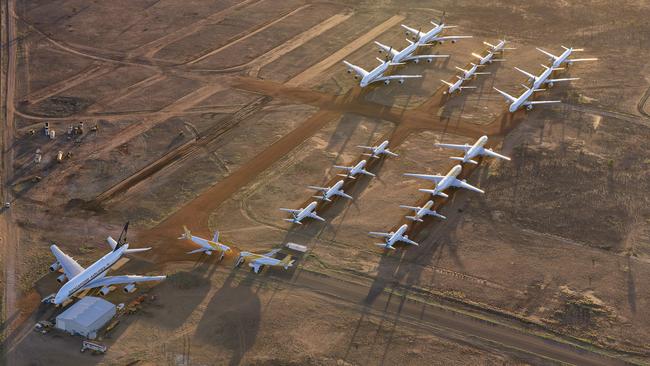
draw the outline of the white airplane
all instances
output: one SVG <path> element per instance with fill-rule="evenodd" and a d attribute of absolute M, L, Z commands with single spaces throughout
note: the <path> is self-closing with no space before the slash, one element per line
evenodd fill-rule
<path fill-rule="evenodd" d="M 385 242 L 375 244 L 384 248 L 393 250 L 395 244 L 399 241 L 405 242 L 405 243 L 417 246 L 419 244 L 412 240 L 407 237 L 409 236 L 404 234 L 408 228 L 408 224 L 404 224 L 395 232 L 386 233 L 380 232 L 370 232 L 369 235 L 379 237 L 385 238 Z"/>
<path fill-rule="evenodd" d="M 442 192 L 451 187 L 463 188 L 480 193 L 484 193 L 484 191 L 469 184 L 464 180 L 457 179 L 457 176 L 461 173 L 462 169 L 461 165 L 455 165 L 445 176 L 439 175 L 432 175 L 420 174 L 406 173 L 403 175 L 429 180 L 435 182 L 436 186 L 432 189 L 419 189 L 419 191 L 429 193 L 434 196 L 438 195 L 447 199 L 448 195 Z"/>
<path fill-rule="evenodd" d="M 321 221 L 325 222 L 325 219 L 317 215 L 315 211 L 316 206 L 318 202 L 314 201 L 304 208 L 296 210 L 294 209 L 280 208 L 280 210 L 291 213 L 293 217 L 292 219 L 283 219 L 286 221 L 291 222 L 295 224 L 302 224 L 301 220 L 308 217 Z"/>
<path fill-rule="evenodd" d="M 530 110 L 532 109 L 534 105 L 543 104 L 560 103 L 562 102 L 558 100 L 544 101 L 528 101 L 527 99 L 531 96 L 533 92 L 539 91 L 544 89 L 532 89 L 527 86 L 522 84 L 523 87 L 527 90 L 519 96 L 521 97 L 516 98 L 494 87 L 493 88 L 503 96 L 505 97 L 510 104 L 509 109 L 510 112 L 514 112 L 523 106 Z"/>
<path fill-rule="evenodd" d="M 563 63 L 568 63 L 566 64 L 571 65 L 575 62 L 593 61 L 597 61 L 599 58 L 593 58 L 571 59 L 569 58 L 573 52 L 581 52 L 585 50 L 581 49 L 568 48 L 564 46 L 560 46 L 565 50 L 560 56 L 556 56 L 542 49 L 538 48 L 536 49 L 548 56 L 553 63 L 551 66 L 555 68 L 562 66 Z"/>
<path fill-rule="evenodd" d="M 459 161 L 463 163 L 467 163 L 478 164 L 478 162 L 471 160 L 477 156 L 486 156 L 491 157 L 498 158 L 510 161 L 511 160 L 509 157 L 496 153 L 491 149 L 484 147 L 488 140 L 488 136 L 481 136 L 473 145 L 463 144 L 465 145 L 451 144 L 446 144 L 438 143 L 434 145 L 441 147 L 453 149 L 464 150 L 464 157 L 450 157 L 450 159 Z"/>
<path fill-rule="evenodd" d="M 293 266 L 294 261 L 290 255 L 288 255 L 281 260 L 272 257 L 281 249 L 275 249 L 265 254 L 258 254 L 245 251 L 240 252 L 238 260 L 236 262 L 235 267 L 239 267 L 247 261 L 249 266 L 253 269 L 254 273 L 259 273 L 264 266 L 283 267 L 285 270 Z"/>
<path fill-rule="evenodd" d="M 362 160 L 354 166 L 346 167 L 348 166 L 343 166 L 335 165 L 334 168 L 347 170 L 349 172 L 346 174 L 336 174 L 347 178 L 356 179 L 356 174 L 364 174 L 375 178 L 375 174 L 371 173 L 364 169 L 366 165 L 367 161 L 366 160 Z"/>
<path fill-rule="evenodd" d="M 428 215 L 434 216 L 442 219 L 446 219 L 446 217 L 438 213 L 434 210 L 431 210 L 431 208 L 434 204 L 434 200 L 430 200 L 422 207 L 416 207 L 404 205 L 400 205 L 401 208 L 403 208 L 415 211 L 415 214 L 412 216 L 406 216 L 406 218 L 413 221 L 422 222 L 424 217 Z"/>
<path fill-rule="evenodd" d="M 374 82 L 384 82 L 387 86 L 391 80 L 398 80 L 399 84 L 403 84 L 405 79 L 410 78 L 422 78 L 422 75 L 392 75 L 386 76 L 382 74 L 391 66 L 403 65 L 403 63 L 394 63 L 390 61 L 386 61 L 376 58 L 381 64 L 369 72 L 362 68 L 344 60 L 343 62 L 348 68 L 347 72 L 349 73 L 356 72 L 355 79 L 361 79 L 359 85 L 363 88 Z"/>
<path fill-rule="evenodd" d="M 451 41 L 452 43 L 456 43 L 460 39 L 472 38 L 472 36 L 440 36 L 441 32 L 445 29 L 455 28 L 458 26 L 450 26 L 444 24 L 444 13 L 439 25 L 431 20 L 431 24 L 435 27 L 427 32 L 421 32 L 421 28 L 420 31 L 402 24 L 401 26 L 406 30 L 406 35 L 409 36 L 413 35 L 413 40 L 421 44 L 428 44 L 443 43 L 447 41 Z"/>
<path fill-rule="evenodd" d="M 489 47 L 490 47 L 490 52 L 493 53 L 502 52 L 505 50 L 515 50 L 516 48 L 505 47 L 505 46 L 507 42 L 504 38 L 503 40 L 499 40 L 499 42 L 497 45 L 493 45 L 485 41 L 483 43 Z"/>
<path fill-rule="evenodd" d="M 106 276 L 107 273 L 116 262 L 125 254 L 147 251 L 152 248 L 145 248 L 129 249 L 129 245 L 126 241 L 126 235 L 128 228 L 128 222 L 127 222 L 117 242 L 110 236 L 106 239 L 113 250 L 86 268 L 82 267 L 71 257 L 67 255 L 55 245 L 51 245 L 50 249 L 57 260 L 48 268 L 53 272 L 63 269 L 63 274 L 58 277 L 57 281 L 61 283 L 69 279 L 59 290 L 52 301 L 55 305 L 60 305 L 64 303 L 72 297 L 82 291 L 100 287 L 100 294 L 104 296 L 108 294 L 111 290 L 111 286 L 115 285 L 126 284 L 123 289 L 127 293 L 133 293 L 136 289 L 135 283 L 150 281 L 160 281 L 166 278 L 166 276 L 140 276 L 132 275 Z"/>
<path fill-rule="evenodd" d="M 219 261 L 224 259 L 226 253 L 231 251 L 230 247 L 219 242 L 219 232 L 215 231 L 214 235 L 212 240 L 205 239 L 192 235 L 189 229 L 185 226 L 183 226 L 184 232 L 178 239 L 190 240 L 201 247 L 186 254 L 191 254 L 203 252 L 207 255 L 211 255 L 214 250 L 221 253 Z"/>
<path fill-rule="evenodd" d="M 413 55 L 417 48 L 423 46 L 422 44 L 414 42 L 406 38 L 407 43 L 408 41 L 410 45 L 400 51 L 398 51 L 389 46 L 388 46 L 376 41 L 374 42 L 379 48 L 379 53 L 385 52 L 392 58 L 391 62 L 395 64 L 409 61 L 413 61 L 415 63 L 419 63 L 420 60 L 425 60 L 429 63 L 433 62 L 433 58 L 447 58 L 451 55 Z"/>
<path fill-rule="evenodd" d="M 492 73 L 490 72 L 477 72 L 478 67 L 482 67 L 485 65 L 480 65 L 473 63 L 469 63 L 473 66 L 468 70 L 458 67 L 455 68 L 463 72 L 463 78 L 465 79 L 469 79 L 473 78 L 477 75 L 488 75 Z"/>
<path fill-rule="evenodd" d="M 465 79 L 460 76 L 456 75 L 457 79 L 458 79 L 456 82 L 452 83 L 449 82 L 441 79 L 442 82 L 448 86 L 448 90 L 444 92 L 444 94 L 448 94 L 450 95 L 456 92 L 460 93 L 465 89 L 475 89 L 478 87 L 474 86 L 462 86 L 463 82 L 467 79 Z"/>
<path fill-rule="evenodd" d="M 331 187 L 325 187 L 309 186 L 309 188 L 322 192 L 322 196 L 312 196 L 315 198 L 326 201 L 330 202 L 332 197 L 336 196 L 340 196 L 349 199 L 353 199 L 353 197 L 345 193 L 342 189 L 344 184 L 344 180 L 340 180 Z"/>
<path fill-rule="evenodd" d="M 494 58 L 495 54 L 494 52 L 487 52 L 489 53 L 484 56 L 482 56 L 476 53 L 472 53 L 472 57 L 473 56 L 479 59 L 479 64 L 481 65 L 490 64 L 493 62 L 503 62 L 507 60 L 505 59 L 496 59 Z"/>
<path fill-rule="evenodd" d="M 356 147 L 368 150 L 371 150 L 371 154 L 365 153 L 363 155 L 369 156 L 372 158 L 379 158 L 380 155 L 387 155 L 395 157 L 398 157 L 399 155 L 391 151 L 386 147 L 389 145 L 389 141 L 385 139 L 380 145 L 376 146 L 364 146 L 360 145 Z"/>
<path fill-rule="evenodd" d="M 528 81 L 532 83 L 532 89 L 538 89 L 546 84 L 551 88 L 555 82 L 571 81 L 575 80 L 579 80 L 579 78 L 563 78 L 549 79 L 553 72 L 559 70 L 563 70 L 563 68 L 548 67 L 548 66 L 541 64 L 541 65 L 545 70 L 538 76 L 537 76 L 519 68 L 513 67 L 518 71 L 529 77 Z"/>

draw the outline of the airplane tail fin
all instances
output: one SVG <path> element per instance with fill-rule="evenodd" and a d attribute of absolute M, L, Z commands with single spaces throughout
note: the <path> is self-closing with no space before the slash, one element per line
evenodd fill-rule
<path fill-rule="evenodd" d="M 219 241 L 219 231 L 215 231 L 213 236 L 213 240 L 212 241 L 216 243 L 220 242 Z"/>
<path fill-rule="evenodd" d="M 127 235 L 129 223 L 129 221 L 127 221 L 118 239 L 114 248 L 114 251 L 118 250 L 121 247 L 126 244 L 127 244 Z"/>
<path fill-rule="evenodd" d="M 149 250 L 153 248 L 150 247 L 146 247 L 148 248 L 141 248 L 127 249 L 123 252 L 126 254 L 133 253 L 144 252 Z"/>
<path fill-rule="evenodd" d="M 320 200 L 324 200 L 330 202 L 331 202 L 331 199 L 327 198 L 323 195 L 319 196 L 312 196 L 312 197 Z"/>
<path fill-rule="evenodd" d="M 303 224 L 299 221 L 294 220 L 296 219 L 282 219 L 285 221 L 290 222 L 295 224 L 299 224 L 301 225 Z"/>

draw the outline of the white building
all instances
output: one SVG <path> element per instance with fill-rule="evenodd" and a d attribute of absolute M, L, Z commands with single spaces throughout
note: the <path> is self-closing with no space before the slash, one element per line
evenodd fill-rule
<path fill-rule="evenodd" d="M 78 334 L 91 339 L 95 339 L 97 335 L 97 331 L 105 325 L 112 319 L 116 312 L 115 305 L 101 298 L 87 296 L 78 301 L 65 311 L 56 317 L 56 327 L 71 334 Z"/>

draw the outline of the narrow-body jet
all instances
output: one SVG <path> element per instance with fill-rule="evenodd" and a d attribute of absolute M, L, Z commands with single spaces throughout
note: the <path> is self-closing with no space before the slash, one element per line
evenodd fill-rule
<path fill-rule="evenodd" d="M 561 100 L 537 101 L 529 101 L 528 98 L 530 98 L 533 92 L 540 91 L 540 89 L 532 89 L 527 86 L 522 84 L 522 85 L 526 90 L 517 98 L 516 98 L 509 94 L 494 87 L 494 89 L 502 95 L 507 101 L 510 104 L 508 110 L 513 113 L 519 109 L 520 107 L 524 107 L 531 111 L 534 105 L 545 104 L 561 103 Z"/>
<path fill-rule="evenodd" d="M 374 146 L 366 146 L 360 145 L 356 147 L 360 148 L 370 150 L 370 153 L 366 153 L 362 154 L 373 158 L 378 158 L 382 155 L 387 155 L 395 157 L 398 157 L 399 155 L 393 152 L 388 149 L 389 141 L 385 139 L 380 145 Z"/>
<path fill-rule="evenodd" d="M 406 173 L 403 175 L 418 178 L 433 181 L 435 185 L 434 189 L 419 189 L 419 191 L 429 193 L 434 196 L 439 196 L 447 198 L 448 196 L 444 191 L 452 187 L 467 189 L 480 193 L 484 193 L 484 191 L 471 185 L 464 180 L 457 179 L 457 177 L 462 171 L 461 165 L 456 165 L 445 175 L 430 175 L 422 174 Z"/>
<path fill-rule="evenodd" d="M 288 255 L 281 260 L 273 257 L 280 249 L 275 249 L 265 254 L 258 254 L 246 251 L 240 252 L 238 260 L 236 262 L 235 267 L 239 267 L 243 264 L 247 262 L 248 264 L 257 275 L 265 266 L 276 267 L 281 267 L 287 270 L 288 268 L 293 266 L 294 261 L 290 255 Z"/>
<path fill-rule="evenodd" d="M 292 222 L 292 223 L 301 225 L 302 223 L 301 221 L 306 218 L 312 218 L 321 221 L 325 222 L 325 219 L 317 215 L 315 209 L 317 205 L 317 201 L 313 201 L 308 205 L 304 208 L 295 210 L 297 209 L 280 208 L 281 211 L 289 212 L 293 217 L 290 219 L 284 219 L 284 221 Z"/>
<path fill-rule="evenodd" d="M 406 218 L 412 221 L 422 222 L 424 217 L 428 215 L 431 216 L 437 217 L 441 219 L 446 219 L 446 217 L 440 214 L 436 211 L 431 209 L 434 204 L 434 200 L 430 200 L 422 207 L 416 207 L 404 205 L 400 205 L 400 207 L 414 211 L 414 216 L 406 216 Z"/>
<path fill-rule="evenodd" d="M 185 226 L 183 226 L 184 232 L 178 239 L 191 240 L 195 244 L 199 246 L 199 248 L 191 251 L 186 254 L 203 253 L 207 255 L 211 255 L 215 251 L 220 253 L 220 260 L 224 260 L 225 254 L 231 251 L 230 247 L 226 245 L 219 242 L 219 232 L 215 231 L 214 235 L 212 240 L 208 240 L 197 236 L 192 235 L 189 229 Z"/>
<path fill-rule="evenodd" d="M 485 156 L 497 158 L 506 160 L 510 161 L 511 159 L 509 157 L 499 154 L 495 152 L 491 149 L 484 147 L 488 140 L 488 136 L 482 136 L 472 145 L 466 144 L 462 145 L 456 144 L 446 144 L 438 143 L 434 145 L 441 147 L 451 149 L 464 150 L 464 157 L 450 157 L 450 159 L 459 161 L 465 163 L 478 164 L 478 162 L 472 159 L 478 156 Z"/>
<path fill-rule="evenodd" d="M 369 235 L 377 237 L 381 237 L 385 238 L 385 243 L 377 243 L 376 245 L 386 249 L 390 249 L 393 250 L 396 243 L 400 241 L 408 244 L 417 246 L 419 244 L 414 241 L 408 238 L 408 235 L 403 235 L 408 229 L 408 225 L 404 223 L 397 231 L 388 233 L 380 232 L 370 232 Z"/>
<path fill-rule="evenodd" d="M 312 196 L 315 198 L 326 201 L 330 202 L 334 196 L 340 196 L 349 199 L 353 199 L 353 197 L 345 193 L 342 188 L 344 184 L 344 180 L 340 180 L 331 187 L 325 187 L 309 186 L 310 189 L 313 189 L 321 192 L 321 196 Z"/>
<path fill-rule="evenodd" d="M 365 168 L 367 162 L 366 160 L 362 160 L 354 166 L 343 166 L 335 165 L 334 168 L 340 169 L 347 170 L 347 174 L 337 174 L 341 176 L 348 178 L 355 179 L 358 174 L 362 174 L 370 176 L 375 178 L 375 174 L 368 172 Z"/>

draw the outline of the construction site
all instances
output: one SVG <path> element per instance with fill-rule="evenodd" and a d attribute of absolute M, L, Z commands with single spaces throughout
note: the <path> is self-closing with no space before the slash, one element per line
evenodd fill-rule
<path fill-rule="evenodd" d="M 635 1 L 379 1 L 375 2 L 286 0 L 170 1 L 2 0 L 2 123 L 0 189 L 0 245 L 2 300 L 2 365 L 476 365 L 650 365 L 650 144 L 650 21 L 650 3 Z M 124 291 L 87 290 L 76 297 L 105 306 L 100 331 L 79 322 L 69 311 L 67 321 L 83 331 L 63 331 L 64 308 L 42 301 L 61 289 L 51 249 L 53 243 L 84 267 L 117 248 L 106 237 L 116 237 L 129 221 L 129 248 L 152 247 L 121 258 L 109 273 L 167 276 L 165 280 L 123 287 Z M 343 60 L 371 71 L 384 59 L 373 40 L 402 49 L 412 42 L 401 24 L 427 31 L 443 17 L 456 27 L 444 33 L 473 36 L 417 51 L 451 57 L 395 65 L 396 73 L 423 77 L 361 87 Z M 530 84 L 514 65 L 538 75 L 549 60 L 537 47 L 559 55 L 565 46 L 579 48 L 599 61 L 565 65 L 561 77 L 580 79 L 543 88 L 535 99 L 562 102 L 511 112 L 495 88 L 520 96 Z M 511 161 L 478 157 L 477 164 L 465 164 L 458 178 L 485 191 L 484 195 L 452 187 L 444 198 L 417 191 L 434 185 L 403 173 L 444 174 L 459 162 L 448 159 L 458 152 L 437 148 L 435 143 L 472 144 L 483 135 L 490 139 L 487 146 L 510 157 Z M 342 178 L 335 166 L 353 166 L 363 158 L 373 176 L 345 177 L 344 191 L 354 199 L 318 201 L 317 212 L 324 219 L 292 223 L 280 208 L 303 208 L 317 200 L 308 186 L 330 187 Z M 471 81 L 473 88 L 451 95 L 444 84 L 486 52 L 484 41 L 495 43 L 504 38 L 514 47 L 481 68 L 490 74 Z M 287 268 L 267 266 L 258 273 L 247 266 L 236 267 L 242 252 L 264 253 L 272 250 L 295 261 Z M 197 248 L 180 237 L 185 225 L 197 236 L 211 238 L 218 229 L 220 241 L 232 248 L 224 256 L 187 253 Z M 368 232 L 395 232 L 403 224 L 418 245 L 382 250 Z M 402 205 L 422 207 L 430 199 L 445 218 L 410 222 Z M 375 146 L 386 140 L 398 157 L 369 158 L 359 146 Z"/>

